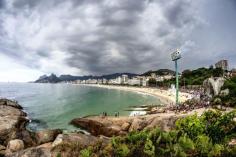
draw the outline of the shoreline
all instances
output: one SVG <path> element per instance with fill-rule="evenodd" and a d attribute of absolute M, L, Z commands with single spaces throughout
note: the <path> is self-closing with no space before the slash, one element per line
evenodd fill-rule
<path fill-rule="evenodd" d="M 160 100 L 162 106 L 163 105 L 167 105 L 175 104 L 175 96 L 171 91 L 159 89 L 158 88 L 142 87 L 124 86 L 109 85 L 93 84 L 74 84 L 77 85 L 87 86 L 96 87 L 110 89 L 114 89 L 133 92 L 140 94 L 145 94 L 156 97 L 156 98 Z M 184 102 L 189 99 L 191 98 L 191 94 L 180 92 L 179 95 L 179 100 L 180 102 Z"/>

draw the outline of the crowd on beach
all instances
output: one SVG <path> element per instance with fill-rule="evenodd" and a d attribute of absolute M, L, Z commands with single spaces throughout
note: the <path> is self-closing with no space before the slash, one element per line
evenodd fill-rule
<path fill-rule="evenodd" d="M 103 112 L 101 116 L 103 117 L 103 118 L 108 116 L 108 113 L 107 112 Z M 119 112 L 115 112 L 114 115 L 115 117 L 119 117 Z"/>

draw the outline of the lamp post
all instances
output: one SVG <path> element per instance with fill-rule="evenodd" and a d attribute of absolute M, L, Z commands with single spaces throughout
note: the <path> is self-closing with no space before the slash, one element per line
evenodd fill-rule
<path fill-rule="evenodd" d="M 178 49 L 172 53 L 171 56 L 172 61 L 176 62 L 175 63 L 176 78 L 176 105 L 180 104 L 179 103 L 179 87 L 178 72 L 178 66 L 177 59 L 178 61 L 181 57 L 180 51 Z"/>

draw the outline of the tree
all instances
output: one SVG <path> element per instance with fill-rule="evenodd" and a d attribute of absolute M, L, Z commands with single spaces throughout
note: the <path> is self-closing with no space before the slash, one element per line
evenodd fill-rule
<path fill-rule="evenodd" d="M 148 81 L 149 86 L 156 86 L 156 82 L 157 83 L 156 79 L 152 78 L 151 77 Z"/>

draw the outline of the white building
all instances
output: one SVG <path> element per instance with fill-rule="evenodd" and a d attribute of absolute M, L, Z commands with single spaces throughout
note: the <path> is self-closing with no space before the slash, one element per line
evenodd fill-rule
<path fill-rule="evenodd" d="M 104 78 L 102 80 L 102 84 L 107 84 L 108 82 L 108 80 Z"/>
<path fill-rule="evenodd" d="M 128 84 L 128 79 L 129 81 L 128 75 L 123 75 L 122 74 L 121 79 L 122 77 L 121 84 Z"/>
<path fill-rule="evenodd" d="M 95 79 L 89 79 L 84 81 L 86 82 L 84 83 L 89 84 L 97 84 L 99 82 Z"/>
<path fill-rule="evenodd" d="M 133 86 L 136 85 L 141 86 L 141 79 L 136 77 L 133 78 L 128 80 L 128 84 Z"/>

